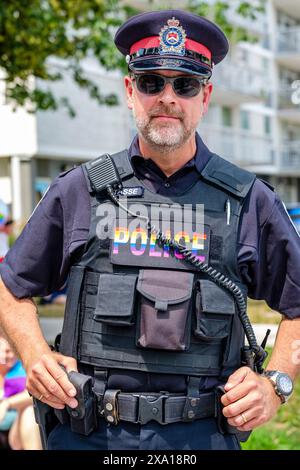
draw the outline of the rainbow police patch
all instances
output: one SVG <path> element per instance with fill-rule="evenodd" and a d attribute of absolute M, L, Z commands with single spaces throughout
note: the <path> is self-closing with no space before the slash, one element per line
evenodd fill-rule
<path fill-rule="evenodd" d="M 149 232 L 145 219 L 148 214 L 151 224 L 167 236 L 175 239 L 175 241 L 187 247 L 195 258 L 202 262 L 209 263 L 210 239 L 210 226 L 201 223 L 201 215 L 198 219 L 197 207 L 176 205 L 160 204 L 149 204 L 138 205 L 134 203 L 129 205 L 128 209 L 133 212 L 139 211 L 143 219 L 135 218 L 130 215 L 123 219 L 124 214 L 120 213 L 121 217 L 117 217 L 112 225 L 110 233 L 111 242 L 110 247 L 110 259 L 113 264 L 118 265 L 173 269 L 182 270 L 197 270 L 197 268 L 187 264 L 182 254 L 175 249 L 170 248 L 167 244 L 163 246 L 157 242 L 155 234 Z"/>
<path fill-rule="evenodd" d="M 163 27 L 159 33 L 160 39 L 159 54 L 177 54 L 183 56 L 185 55 L 185 49 L 186 33 L 184 29 L 179 25 L 179 20 L 176 20 L 174 16 L 173 18 L 167 21 L 168 24 Z"/>

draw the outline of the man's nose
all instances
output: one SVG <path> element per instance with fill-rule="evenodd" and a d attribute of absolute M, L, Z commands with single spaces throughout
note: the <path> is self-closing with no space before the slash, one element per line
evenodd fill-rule
<path fill-rule="evenodd" d="M 159 100 L 160 102 L 169 103 L 175 103 L 177 98 L 177 96 L 173 89 L 172 85 L 171 83 L 167 83 L 162 91 L 159 96 Z"/>

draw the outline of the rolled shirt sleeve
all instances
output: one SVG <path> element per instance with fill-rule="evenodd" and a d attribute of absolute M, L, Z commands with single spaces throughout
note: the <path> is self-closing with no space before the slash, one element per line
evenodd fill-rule
<path fill-rule="evenodd" d="M 0 266 L 0 275 L 7 288 L 18 298 L 26 298 L 36 296 L 44 296 L 61 288 L 67 280 L 72 255 L 76 249 L 84 244 L 87 238 L 89 222 L 89 197 L 81 167 L 78 167 L 67 174 L 61 175 L 54 180 L 49 189 L 34 211 L 21 234 L 7 254 Z"/>
<path fill-rule="evenodd" d="M 249 298 L 265 300 L 270 307 L 289 318 L 300 317 L 300 237 L 278 195 L 266 187 L 262 187 L 262 183 L 258 181 L 244 213 L 240 233 L 239 256 L 239 263 L 241 274 L 248 287 Z"/>

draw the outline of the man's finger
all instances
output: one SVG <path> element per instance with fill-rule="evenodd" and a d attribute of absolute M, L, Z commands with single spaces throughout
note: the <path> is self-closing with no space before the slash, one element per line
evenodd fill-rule
<path fill-rule="evenodd" d="M 260 408 L 260 411 L 262 411 L 260 406 L 259 404 L 255 399 L 255 394 L 247 393 L 243 396 L 243 397 L 231 403 L 223 408 L 223 415 L 228 418 L 231 418 L 239 415 L 246 410 L 250 409 L 254 409 Z"/>
<path fill-rule="evenodd" d="M 66 396 L 66 400 L 69 400 L 70 397 L 75 397 L 76 393 L 76 389 L 72 383 L 69 380 L 65 370 L 61 367 L 59 366 L 55 360 L 51 358 L 47 363 L 46 366 L 49 373 L 53 378 L 57 384 L 58 384 L 60 389 L 58 392 L 62 391 Z"/>
<path fill-rule="evenodd" d="M 226 407 L 231 404 L 243 398 L 249 394 L 252 388 L 252 384 L 247 382 L 242 382 L 234 387 L 229 391 L 226 393 L 221 397 L 221 401 L 224 407 Z"/>
<path fill-rule="evenodd" d="M 262 420 L 258 417 L 252 419 L 248 422 L 244 424 L 241 426 L 237 426 L 237 429 L 240 431 L 251 431 L 257 427 L 262 425 L 263 424 Z"/>
<path fill-rule="evenodd" d="M 52 394 L 51 394 L 41 385 L 40 384 L 38 388 L 32 388 L 30 393 L 40 401 L 46 403 L 55 408 L 62 409 L 65 407 L 65 403 L 61 401 L 56 397 Z"/>
<path fill-rule="evenodd" d="M 74 371 L 78 372 L 77 363 L 76 359 L 73 358 L 68 356 L 65 356 L 59 353 L 56 353 L 56 357 L 59 363 L 60 364 L 66 369 L 67 373 Z"/>
<path fill-rule="evenodd" d="M 233 426 L 237 427 L 242 426 L 247 423 L 254 419 L 257 419 L 260 415 L 262 410 L 258 407 L 253 407 L 255 408 L 248 409 L 241 412 L 237 415 L 233 417 L 227 419 L 228 423 Z"/>
<path fill-rule="evenodd" d="M 53 408 L 60 409 L 64 409 L 66 405 L 54 399 L 53 400 L 49 398 L 47 400 L 43 395 L 42 398 L 38 401 L 41 401 L 46 404 L 52 407 Z"/>
<path fill-rule="evenodd" d="M 228 380 L 224 387 L 225 391 L 228 391 L 240 383 L 243 382 L 249 373 L 253 373 L 249 367 L 243 367 L 241 368 L 240 368 L 231 375 Z"/>
<path fill-rule="evenodd" d="M 47 391 L 52 394 L 57 398 L 72 408 L 76 408 L 78 406 L 78 402 L 73 398 L 69 398 L 76 395 L 76 390 L 72 384 L 69 381 L 66 374 L 62 368 L 53 360 L 49 360 L 46 365 L 46 371 L 43 377 L 43 384 Z"/>

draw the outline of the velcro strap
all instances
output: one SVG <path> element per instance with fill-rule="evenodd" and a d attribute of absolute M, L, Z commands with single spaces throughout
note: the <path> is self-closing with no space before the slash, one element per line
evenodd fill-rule
<path fill-rule="evenodd" d="M 163 301 L 158 299 L 155 302 L 155 309 L 159 311 L 167 311 L 168 309 L 168 303 L 167 301 Z"/>

